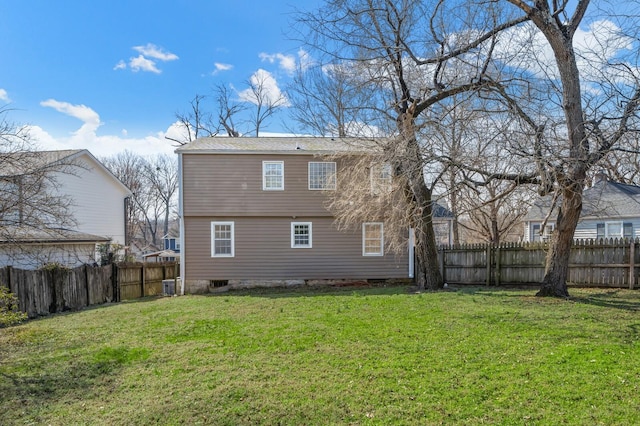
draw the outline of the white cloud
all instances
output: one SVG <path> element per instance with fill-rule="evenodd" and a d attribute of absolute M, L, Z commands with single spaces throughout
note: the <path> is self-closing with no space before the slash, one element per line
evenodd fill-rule
<path fill-rule="evenodd" d="M 131 48 L 141 54 L 136 57 L 131 57 L 128 63 L 121 59 L 114 67 L 113 70 L 120 70 L 125 69 L 128 67 L 134 72 L 142 71 L 159 74 L 161 71 L 157 66 L 156 61 L 160 61 L 165 62 L 179 59 L 179 57 L 173 53 L 165 51 L 164 49 L 149 42 L 146 46 L 135 46 Z"/>
<path fill-rule="evenodd" d="M 280 89 L 275 78 L 267 71 L 263 69 L 258 69 L 250 78 L 250 82 L 252 86 L 258 88 L 262 98 L 271 104 L 277 104 L 281 106 L 290 106 L 290 103 L 284 94 Z M 248 88 L 238 93 L 240 99 L 246 102 L 257 104 L 258 100 L 255 93 L 249 88 Z"/>
<path fill-rule="evenodd" d="M 606 20 L 600 20 L 591 23 L 586 29 L 578 28 L 574 36 L 574 46 L 577 57 L 577 64 L 583 80 L 600 80 L 611 62 L 625 50 L 633 49 L 633 40 L 627 36 L 621 35 L 621 29 L 613 22 Z M 495 53 L 502 55 L 504 61 L 511 66 L 531 72 L 534 76 L 543 77 L 559 78 L 559 76 L 553 51 L 544 36 L 533 24 L 529 23 L 512 29 L 505 32 Z"/>
<path fill-rule="evenodd" d="M 120 60 L 114 67 L 113 69 L 115 70 L 126 69 L 127 67 L 127 66 L 124 60 Z"/>
<path fill-rule="evenodd" d="M 0 101 L 9 102 L 11 101 L 6 90 L 1 88 L 0 89 Z"/>
<path fill-rule="evenodd" d="M 315 64 L 315 62 L 309 53 L 303 49 L 299 49 L 297 53 L 298 55 L 298 60 L 300 64 L 300 68 L 303 70 L 306 70 Z"/>
<path fill-rule="evenodd" d="M 277 61 L 279 65 L 279 67 L 289 74 L 293 74 L 296 69 L 296 60 L 295 56 L 291 55 L 285 55 L 281 53 L 271 54 L 264 53 L 260 53 L 259 57 L 263 62 L 265 61 L 273 64 L 273 63 Z"/>
<path fill-rule="evenodd" d="M 126 150 L 142 155 L 150 155 L 158 153 L 173 154 L 175 148 L 169 140 L 165 139 L 165 135 L 173 134 L 172 126 L 165 132 L 161 132 L 141 138 L 128 138 L 126 130 L 122 129 L 122 136 L 110 135 L 98 135 L 97 131 L 101 124 L 99 114 L 89 107 L 82 105 L 75 105 L 51 99 L 41 102 L 41 106 L 50 107 L 62 113 L 80 120 L 83 124 L 68 136 L 62 137 L 55 137 L 39 126 L 29 126 L 30 136 L 40 149 L 54 150 L 59 149 L 87 149 L 96 156 L 110 156 Z"/>
<path fill-rule="evenodd" d="M 135 72 L 141 71 L 152 72 L 158 74 L 162 72 L 157 68 L 155 61 L 148 59 L 142 55 L 137 56 L 139 57 L 131 58 L 128 66 Z"/>
<path fill-rule="evenodd" d="M 233 69 L 233 65 L 229 64 L 221 63 L 218 62 L 214 63 L 215 70 L 211 73 L 214 75 L 220 72 L 228 71 L 232 69 Z"/>
<path fill-rule="evenodd" d="M 157 46 L 149 42 L 146 46 L 134 46 L 133 49 L 137 51 L 146 57 L 150 57 L 164 62 L 171 61 L 179 59 L 178 56 L 170 52 L 165 52 L 163 48 Z"/>
<path fill-rule="evenodd" d="M 75 105 L 65 102 L 61 102 L 54 99 L 49 99 L 40 103 L 41 106 L 52 108 L 60 112 L 83 121 L 85 125 L 89 126 L 93 129 L 97 129 L 101 124 L 100 119 L 98 114 L 90 108 L 84 105 Z"/>

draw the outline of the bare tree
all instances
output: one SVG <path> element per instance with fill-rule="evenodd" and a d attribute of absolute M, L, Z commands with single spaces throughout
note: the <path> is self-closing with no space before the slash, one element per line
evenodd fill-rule
<path fill-rule="evenodd" d="M 133 199 L 128 202 L 126 215 L 127 221 L 126 228 L 127 234 L 124 239 L 128 242 L 132 242 L 139 233 L 144 233 L 144 227 L 142 219 L 144 217 L 143 206 L 147 203 L 139 201 L 145 197 L 146 191 L 146 179 L 145 172 L 147 165 L 147 161 L 141 156 L 128 151 L 124 151 L 113 156 L 99 159 L 116 177 L 132 191 L 133 195 Z"/>
<path fill-rule="evenodd" d="M 177 165 L 177 160 L 165 155 L 148 158 L 126 151 L 109 158 L 100 159 L 107 168 L 126 185 L 133 191 L 133 199 L 128 208 L 128 241 L 141 240 L 145 244 L 159 244 L 161 236 L 167 234 L 171 215 L 175 207 L 178 180 Z"/>
<path fill-rule="evenodd" d="M 442 168 L 437 166 L 440 154 L 429 138 L 430 111 L 434 106 L 458 94 L 482 88 L 490 81 L 490 50 L 500 29 L 512 27 L 528 19 L 522 17 L 496 24 L 497 10 L 493 7 L 477 9 L 457 2 L 453 9 L 445 10 L 444 2 L 372 0 L 336 0 L 328 2 L 322 10 L 302 15 L 301 21 L 312 31 L 307 39 L 314 50 L 350 66 L 354 78 L 367 95 L 367 102 L 361 106 L 359 115 L 369 126 L 374 125 L 390 136 L 378 150 L 383 156 L 376 161 L 380 164 L 389 164 L 395 179 L 402 186 L 396 186 L 396 200 L 403 200 L 405 206 L 399 215 L 404 221 L 395 223 L 415 229 L 417 283 L 419 288 L 437 289 L 444 285 L 439 268 L 433 220 L 434 199 L 433 191 L 442 174 Z M 454 22 L 450 16 L 467 16 L 466 21 Z M 459 34 L 457 41 L 449 37 L 455 32 Z M 424 172 L 429 170 L 428 182 Z"/>
<path fill-rule="evenodd" d="M 190 102 L 190 111 L 182 113 L 176 113 L 176 117 L 184 133 L 183 137 L 178 139 L 167 137 L 171 141 L 175 142 L 179 145 L 184 145 L 200 137 L 208 137 L 218 135 L 219 128 L 212 116 L 203 105 L 208 96 L 196 94 Z"/>
<path fill-rule="evenodd" d="M 238 137 L 241 135 L 239 129 L 236 127 L 235 120 L 241 113 L 247 109 L 246 105 L 232 99 L 233 93 L 227 85 L 221 84 L 215 87 L 216 98 L 218 107 L 218 120 L 219 124 L 225 131 L 228 137 Z"/>
<path fill-rule="evenodd" d="M 3 246 L 11 248 L 5 254 L 20 252 L 32 258 L 38 253 L 30 253 L 25 242 L 37 238 L 56 238 L 73 229 L 76 224 L 72 209 L 72 200 L 58 191 L 60 186 L 57 178 L 62 174 L 74 174 L 83 165 L 68 159 L 68 155 L 39 151 L 30 136 L 27 127 L 16 124 L 9 120 L 10 108 L 0 106 L 0 240 Z"/>
<path fill-rule="evenodd" d="M 593 42 L 575 49 L 574 37 L 587 12 L 590 2 L 504 0 L 451 2 L 438 1 L 334 0 L 318 13 L 304 15 L 304 21 L 317 37 L 308 39 L 317 50 L 343 62 L 356 63 L 353 74 L 368 82 L 370 99 L 366 107 L 377 112 L 379 118 L 397 122 L 397 138 L 383 149 L 396 174 L 405 178 L 415 214 L 410 215 L 416 235 L 419 284 L 425 272 L 427 287 L 437 288 L 441 282 L 436 266 L 431 224 L 433 183 L 440 173 L 437 168 L 427 177 L 424 172 L 446 156 L 435 149 L 428 136 L 429 118 L 435 107 L 460 92 L 474 91 L 483 98 L 493 100 L 494 110 L 485 112 L 494 117 L 516 117 L 519 123 L 513 131 L 515 138 L 508 143 L 509 154 L 521 160 L 518 168 L 499 171 L 482 169 L 450 158 L 448 163 L 484 177 L 476 186 L 488 185 L 497 180 L 509 180 L 517 184 L 536 184 L 540 194 L 554 192 L 559 206 L 556 227 L 547 258 L 546 273 L 538 295 L 564 297 L 568 295 L 566 283 L 570 249 L 582 204 L 582 191 L 589 171 L 625 140 L 624 136 L 637 125 L 637 112 L 640 99 L 637 36 L 629 35 L 638 28 L 636 10 L 633 6 L 601 11 L 601 16 L 591 15 L 591 21 L 601 33 Z M 590 72 L 582 74 L 579 63 Z M 597 22 L 597 17 L 612 19 Z"/>
<path fill-rule="evenodd" d="M 168 137 L 166 138 L 180 145 L 184 145 L 201 137 L 211 137 L 216 136 L 223 132 L 229 137 L 237 137 L 241 136 L 241 131 L 236 125 L 236 121 L 243 111 L 247 110 L 248 106 L 240 101 L 234 100 L 233 96 L 234 92 L 225 84 L 218 84 L 212 90 L 212 95 L 201 95 L 197 94 L 190 102 L 191 109 L 185 113 L 176 113 L 176 117 L 185 134 L 179 139 Z M 208 103 L 209 99 L 213 99 L 213 109 Z M 217 114 L 212 113 L 214 109 Z"/>
<path fill-rule="evenodd" d="M 530 36 L 526 41 L 541 49 L 549 48 L 552 54 L 544 60 L 535 57 L 535 52 L 529 52 L 536 60 L 530 64 L 538 69 L 520 66 L 521 71 L 509 85 L 504 84 L 499 90 L 508 108 L 518 116 L 533 140 L 533 149 L 520 147 L 528 159 L 536 163 L 542 183 L 540 193 L 555 192 L 558 209 L 555 228 L 547 257 L 545 277 L 538 295 L 568 297 L 567 282 L 570 248 L 582 208 L 582 193 L 586 183 L 589 171 L 620 145 L 633 123 L 637 124 L 637 114 L 640 98 L 640 84 L 637 73 L 637 47 L 624 58 L 620 54 L 627 49 L 619 42 L 630 43 L 638 39 L 623 31 L 637 31 L 637 16 L 633 16 L 633 9 L 627 9 L 624 16 L 609 10 L 598 17 L 610 19 L 605 25 L 595 29 L 593 44 L 576 46 L 575 36 L 587 13 L 591 1 L 583 0 L 574 2 L 507 0 L 530 20 Z M 521 83 L 526 76 L 544 90 L 525 92 L 536 88 Z M 625 10 L 621 1 L 617 6 Z M 597 17 L 595 10 L 590 19 Z M 543 107 L 546 113 L 539 114 Z"/>
<path fill-rule="evenodd" d="M 250 117 L 249 123 L 252 129 L 249 133 L 253 133 L 258 138 L 262 128 L 271 117 L 281 108 L 286 106 L 290 103 L 287 98 L 279 89 L 270 73 L 264 70 L 260 69 L 254 73 L 246 83 L 247 89 L 239 94 L 241 99 L 252 105 L 249 109 Z"/>
<path fill-rule="evenodd" d="M 170 216 L 175 207 L 176 199 L 178 188 L 178 180 L 177 159 L 164 155 L 160 155 L 152 158 L 147 164 L 146 169 L 146 174 L 153 196 L 157 198 L 163 206 L 163 232 L 165 236 L 168 233 L 169 229 Z"/>
<path fill-rule="evenodd" d="M 290 111 L 291 117 L 299 126 L 303 133 L 310 133 L 315 135 L 344 137 L 361 135 L 366 132 L 362 125 L 363 121 L 358 119 L 358 114 L 367 97 L 365 91 L 358 87 L 358 82 L 351 74 L 353 70 L 349 65 L 337 64 L 317 64 L 308 68 L 299 67 L 292 82 L 288 87 L 287 92 L 291 104 Z"/>

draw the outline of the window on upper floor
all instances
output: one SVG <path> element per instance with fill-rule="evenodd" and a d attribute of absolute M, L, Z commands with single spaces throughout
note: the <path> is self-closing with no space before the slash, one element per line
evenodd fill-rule
<path fill-rule="evenodd" d="M 228 222 L 211 222 L 211 257 L 234 257 L 234 222 Z"/>
<path fill-rule="evenodd" d="M 385 163 L 383 164 L 373 164 L 370 170 L 371 190 L 372 195 L 379 195 L 391 192 L 392 186 L 392 169 L 390 164 Z"/>
<path fill-rule="evenodd" d="M 309 162 L 308 169 L 308 186 L 309 190 L 336 190 L 336 162 Z"/>
<path fill-rule="evenodd" d="M 384 252 L 384 238 L 383 223 L 363 223 L 362 230 L 363 256 L 382 256 Z"/>
<path fill-rule="evenodd" d="M 312 248 L 312 222 L 291 222 L 291 248 Z"/>
<path fill-rule="evenodd" d="M 284 161 L 263 161 L 262 166 L 263 186 L 263 190 L 284 190 Z"/>

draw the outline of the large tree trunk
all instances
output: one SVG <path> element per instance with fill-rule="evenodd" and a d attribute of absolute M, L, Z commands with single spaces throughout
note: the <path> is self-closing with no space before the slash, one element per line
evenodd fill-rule
<path fill-rule="evenodd" d="M 568 165 L 566 171 L 556 172 L 556 178 L 562 194 L 562 200 L 556 222 L 556 228 L 548 252 L 544 278 L 538 296 L 568 297 L 567 283 L 569 260 L 574 233 L 582 210 L 582 193 L 587 171 L 590 166 L 588 161 L 589 153 L 589 143 L 585 127 L 580 82 L 580 75 L 573 46 L 573 36 L 582 15 L 574 16 L 577 22 L 572 22 L 571 26 L 561 25 L 553 18 L 548 8 L 537 5 L 531 14 L 531 18 L 547 39 L 554 53 L 562 86 L 562 106 L 565 114 L 569 150 L 567 159 Z M 577 8 L 584 12 L 589 2 L 588 0 L 581 0 Z"/>
<path fill-rule="evenodd" d="M 556 228 L 553 234 L 547 255 L 545 271 L 545 275 L 540 289 L 536 296 L 569 297 L 567 282 L 570 256 L 574 233 L 579 219 L 582 206 L 582 187 L 577 185 L 572 189 L 563 190 L 563 197 L 560 209 L 557 217 Z"/>
<path fill-rule="evenodd" d="M 417 267 L 416 284 L 420 290 L 435 290 L 442 289 L 444 284 L 441 272 L 439 266 L 437 248 L 432 218 L 432 206 L 430 196 L 427 206 L 423 212 L 419 228 L 415 230 L 416 238 L 416 260 Z"/>
<path fill-rule="evenodd" d="M 407 185 L 414 207 L 419 213 L 415 218 L 414 228 L 416 248 L 416 283 L 419 289 L 437 290 L 443 288 L 443 281 L 437 256 L 437 248 L 433 223 L 433 207 L 432 192 L 425 182 L 423 170 L 424 163 L 412 119 L 410 114 L 402 114 L 404 119 L 399 121 L 404 147 L 404 155 L 401 161 L 404 175 L 408 178 Z"/>

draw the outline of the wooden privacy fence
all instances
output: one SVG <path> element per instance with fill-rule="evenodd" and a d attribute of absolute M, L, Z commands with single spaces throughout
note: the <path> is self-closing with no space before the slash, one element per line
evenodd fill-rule
<path fill-rule="evenodd" d="M 548 245 L 544 243 L 507 243 L 498 245 L 482 244 L 439 247 L 439 260 L 445 282 L 455 284 L 492 285 L 512 285 L 539 284 L 543 280 Z M 640 270 L 640 259 L 639 240 L 615 239 L 594 241 L 590 240 L 576 240 L 571 248 L 568 286 L 595 287 L 635 288 Z"/>
<path fill-rule="evenodd" d="M 48 268 L 37 270 L 25 270 L 8 267 L 0 268 L 0 286 L 6 287 L 17 296 L 20 311 L 27 313 L 30 318 L 57 312 L 80 309 L 87 306 L 137 298 L 143 296 L 163 294 L 163 279 L 176 279 L 178 267 L 174 261 L 165 263 L 152 263 L 116 264 L 104 266 L 83 266 L 72 269 L 60 268 Z"/>
<path fill-rule="evenodd" d="M 116 279 L 118 283 L 119 293 L 119 300 L 130 300 L 146 296 L 150 296 L 163 294 L 163 280 L 176 279 L 179 270 L 177 262 L 167 262 L 165 263 L 143 263 L 121 264 L 117 265 L 117 275 Z"/>

